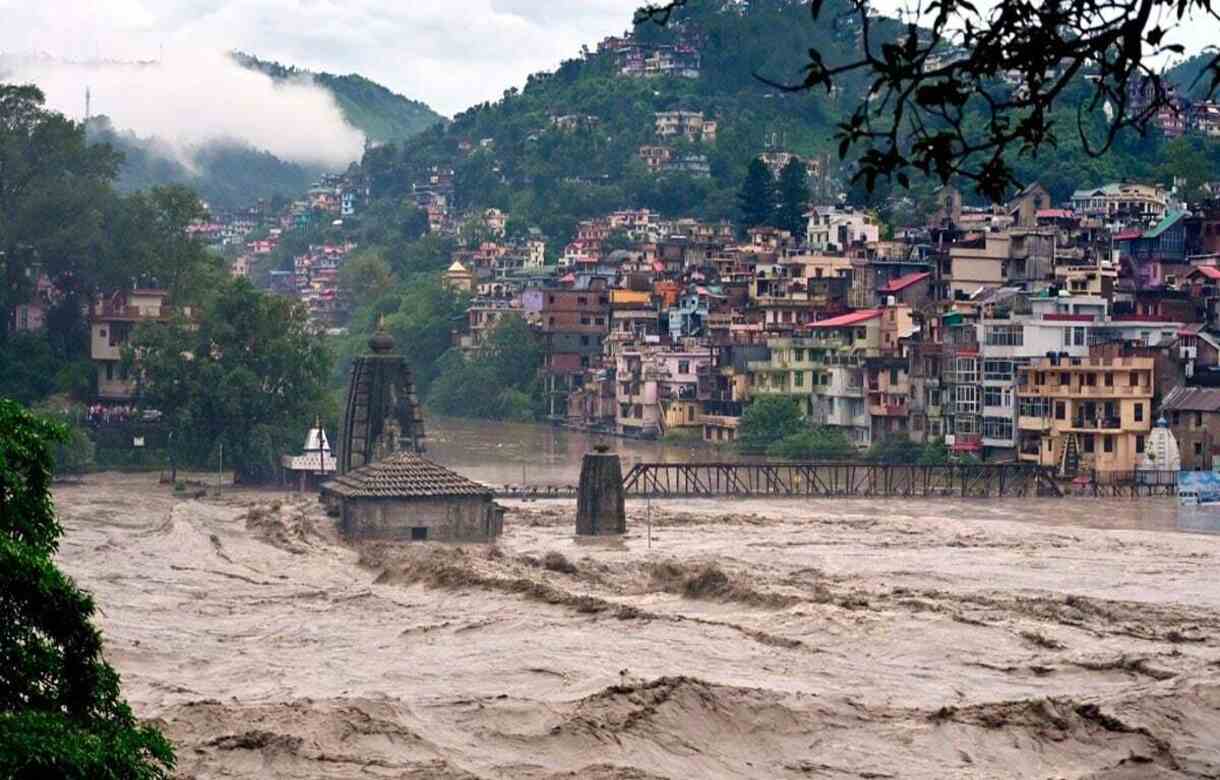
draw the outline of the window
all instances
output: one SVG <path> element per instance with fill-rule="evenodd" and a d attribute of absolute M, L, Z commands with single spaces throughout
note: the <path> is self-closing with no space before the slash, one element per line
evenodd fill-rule
<path fill-rule="evenodd" d="M 1145 438 L 1141 435 L 1137 435 L 1135 441 L 1135 449 L 1137 454 L 1143 454 L 1145 450 Z"/>
<path fill-rule="evenodd" d="M 1096 386 L 1096 373 L 1084 373 L 1083 376 L 1083 385 L 1091 387 Z"/>
<path fill-rule="evenodd" d="M 1055 401 L 1055 420 L 1066 420 L 1066 405 L 1064 401 Z"/>
<path fill-rule="evenodd" d="M 799 348 L 794 350 L 794 361 L 800 362 L 804 361 L 805 350 Z"/>
<path fill-rule="evenodd" d="M 1094 435 L 1090 434 L 1082 435 L 1083 452 L 1088 453 L 1095 453 L 1095 448 Z"/>
<path fill-rule="evenodd" d="M 1086 343 L 1086 328 L 1082 327 L 1075 327 L 1072 329 L 1073 333 L 1073 346 L 1084 346 Z"/>
<path fill-rule="evenodd" d="M 983 402 L 984 406 L 1003 406 L 1003 393 L 1001 388 L 997 387 L 988 386 L 984 388 L 984 397 Z"/>
<path fill-rule="evenodd" d="M 991 325 L 984 328 L 985 345 L 996 346 L 1023 346 L 1023 325 Z"/>
<path fill-rule="evenodd" d="M 1195 418 L 1194 425 L 1197 429 L 1203 427 L 1203 417 L 1201 412 L 1195 412 Z"/>
<path fill-rule="evenodd" d="M 606 320 L 602 317 L 596 317 L 594 321 L 594 324 L 599 325 L 604 325 Z"/>
<path fill-rule="evenodd" d="M 577 299 L 577 303 L 581 305 L 584 305 L 588 303 L 588 301 L 587 297 L 583 296 L 579 296 Z"/>
<path fill-rule="evenodd" d="M 681 375 L 685 375 L 690 373 L 690 365 L 688 360 L 679 360 L 678 363 L 678 373 Z"/>
<path fill-rule="evenodd" d="M 804 371 L 795 371 L 793 377 L 794 375 L 794 381 L 793 383 L 795 387 L 802 387 L 804 382 Z"/>
<path fill-rule="evenodd" d="M 1202 442 L 1196 441 L 1193 446 L 1194 450 L 1194 455 L 1197 457 L 1202 455 Z"/>
<path fill-rule="evenodd" d="M 1026 417 L 1035 417 L 1044 418 L 1050 416 L 1050 399 L 1035 397 L 1019 398 L 1019 416 Z"/>
<path fill-rule="evenodd" d="M 1007 418 L 993 417 L 983 417 L 983 429 L 982 433 L 985 438 L 1008 440 L 1013 439 L 1013 427 L 1012 420 Z"/>
<path fill-rule="evenodd" d="M 1134 408 L 1133 417 L 1135 422 L 1143 422 L 1143 404 L 1138 402 L 1134 404 Z"/>
<path fill-rule="evenodd" d="M 1003 381 L 1010 380 L 1013 376 L 1014 366 L 1011 361 L 989 361 L 984 361 L 983 378 L 989 381 Z"/>
<path fill-rule="evenodd" d="M 1114 437 L 1111 435 L 1105 435 L 1103 438 L 1103 451 L 1106 453 L 1114 453 Z"/>
<path fill-rule="evenodd" d="M 960 385 L 955 387 L 955 410 L 960 413 L 977 413 L 979 410 L 978 388 L 967 385 Z"/>
<path fill-rule="evenodd" d="M 586 335 L 582 335 L 580 338 L 580 342 L 582 346 L 588 346 L 590 342 L 589 341 L 589 337 Z"/>
<path fill-rule="evenodd" d="M 956 381 L 962 383 L 973 383 L 978 381 L 978 364 L 976 359 L 971 357 L 960 357 L 955 359 L 955 367 Z"/>
<path fill-rule="evenodd" d="M 890 370 L 890 376 L 889 381 L 891 386 L 897 385 L 899 382 L 899 369 L 896 367 L 892 367 Z"/>
<path fill-rule="evenodd" d="M 422 541 L 428 538 L 428 527 L 411 527 L 411 540 L 416 541 Z"/>
<path fill-rule="evenodd" d="M 1106 372 L 1104 375 L 1104 385 L 1107 387 L 1113 387 L 1113 374 L 1110 372 Z"/>

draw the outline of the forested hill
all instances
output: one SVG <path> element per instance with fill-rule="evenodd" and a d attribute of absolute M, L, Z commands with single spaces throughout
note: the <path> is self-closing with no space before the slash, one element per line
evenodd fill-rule
<path fill-rule="evenodd" d="M 232 52 L 233 58 L 244 67 L 262 72 L 277 80 L 308 77 L 333 95 L 346 120 L 373 141 L 380 143 L 407 139 L 438 123 L 443 123 L 446 119 L 421 101 L 409 99 L 357 74 L 337 75 L 324 72 L 316 73 L 275 62 L 262 60 L 255 56 L 241 52 Z"/>
<path fill-rule="evenodd" d="M 510 88 L 499 101 L 477 105 L 408 142 L 371 149 L 363 160 L 377 196 L 399 198 L 434 165 L 455 169 L 457 208 L 495 207 L 563 242 L 578 220 L 620 208 L 646 207 L 668 214 L 717 219 L 735 216 L 736 194 L 750 160 L 769 147 L 823 160 L 829 176 L 812 188 L 846 192 L 851 201 L 887 209 L 919 210 L 939 182 L 917 182 L 913 192 L 893 194 L 884 186 L 871 195 L 850 186 L 850 162 L 839 163 L 834 128 L 867 96 L 864 82 L 843 81 L 835 91 L 785 92 L 765 82 L 799 83 L 812 45 L 832 64 L 857 55 L 861 31 L 845 0 L 827 0 L 819 23 L 811 19 L 807 3 L 790 0 L 692 0 L 663 28 L 647 22 L 634 30 L 636 43 L 690 47 L 699 52 L 698 76 L 623 76 L 621 55 L 589 43 L 583 55 L 563 63 L 555 72 L 532 75 L 522 89 Z M 1104 158 L 1087 156 L 1076 132 L 1076 107 L 1087 100 L 1088 85 L 1082 77 L 1054 114 L 1060 147 L 1045 150 L 1039 158 L 1014 160 L 1018 174 L 1028 182 L 1038 179 L 1061 201 L 1075 189 L 1121 178 L 1169 180 L 1177 173 L 1220 178 L 1216 144 L 1193 139 L 1170 142 L 1156 135 L 1124 134 Z M 658 139 L 654 113 L 679 109 L 697 111 L 719 123 L 715 140 Z M 681 170 L 649 171 L 640 158 L 641 145 L 667 145 L 675 156 L 703 155 L 711 171 L 708 177 Z M 882 37 L 898 33 L 897 22 L 876 21 Z"/>
<path fill-rule="evenodd" d="M 117 130 L 105 116 L 91 118 L 86 128 L 90 142 L 109 144 L 124 155 L 117 184 L 120 190 L 129 192 L 166 184 L 184 184 L 195 190 L 204 201 L 214 208 L 231 209 L 252 205 L 259 198 L 269 200 L 277 196 L 290 199 L 299 196 L 322 171 L 318 169 L 282 160 L 271 154 L 238 141 L 215 141 L 189 151 L 190 160 L 181 159 L 183 152 L 172 149 L 156 138 L 139 137 L 134 132 Z"/>

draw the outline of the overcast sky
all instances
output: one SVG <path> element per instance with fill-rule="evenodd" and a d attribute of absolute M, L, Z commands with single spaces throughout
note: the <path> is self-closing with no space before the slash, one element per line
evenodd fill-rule
<path fill-rule="evenodd" d="M 340 73 L 357 72 L 450 115 L 480 101 L 498 98 L 508 86 L 521 86 L 530 72 L 553 69 L 563 59 L 576 55 L 581 46 L 626 29 L 640 0 L 0 0 L 0 52 L 19 53 L 41 52 L 72 59 L 158 59 L 163 46 L 167 59 L 182 60 L 196 51 L 239 49 L 288 64 Z M 1209 23 L 1192 25 L 1183 37 L 1194 49 L 1220 41 L 1220 26 Z M 875 7 L 906 5 L 905 0 L 881 0 Z"/>
<path fill-rule="evenodd" d="M 508 86 L 522 85 L 529 73 L 551 69 L 579 52 L 580 46 L 626 30 L 639 0 L 0 0 L 0 52 L 19 53 L 43 52 L 68 59 L 157 59 L 163 46 L 168 58 L 203 49 L 219 50 L 238 49 L 296 66 L 339 73 L 357 72 L 450 116 L 478 102 L 498 98 Z"/>

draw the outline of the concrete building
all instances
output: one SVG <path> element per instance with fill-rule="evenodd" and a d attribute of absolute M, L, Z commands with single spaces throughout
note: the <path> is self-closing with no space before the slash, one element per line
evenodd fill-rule
<path fill-rule="evenodd" d="M 503 531 L 503 509 L 494 502 L 491 489 L 425 459 L 415 452 L 401 451 L 387 457 L 352 470 L 323 485 L 322 496 L 339 515 L 341 532 L 352 538 L 422 541 L 471 542 L 491 541 Z"/>
<path fill-rule="evenodd" d="M 606 278 L 590 277 L 581 289 L 541 288 L 528 289 L 522 293 L 523 310 L 536 320 L 544 340 L 544 357 L 543 376 L 548 415 L 558 418 L 567 418 L 567 393 L 583 385 L 586 369 L 600 367 L 604 340 L 609 332 L 610 304 L 610 290 Z"/>
<path fill-rule="evenodd" d="M 1063 477 L 1090 471 L 1134 471 L 1138 465 L 1152 427 L 1152 400 L 1154 393 L 1154 358 L 1059 358 L 1042 358 L 1022 370 L 1023 378 L 1018 392 L 1020 441 L 1019 456 L 1021 460 L 1055 467 Z"/>
<path fill-rule="evenodd" d="M 140 323 L 170 321 L 172 313 L 166 303 L 169 292 L 162 290 L 146 289 L 123 290 L 95 303 L 90 310 L 89 317 L 91 333 L 90 353 L 97 372 L 97 396 L 100 400 L 127 401 L 135 397 L 137 389 L 135 377 L 129 375 L 122 363 L 123 349 L 129 340 L 133 330 Z"/>
<path fill-rule="evenodd" d="M 1177 387 L 1170 391 L 1163 399 L 1160 412 L 1177 442 L 1180 450 L 1181 468 L 1188 470 L 1215 470 L 1220 452 L 1220 388 Z"/>
<path fill-rule="evenodd" d="M 1132 183 L 1112 183 L 1097 188 L 1083 189 L 1074 192 L 1071 199 L 1073 208 L 1079 214 L 1103 218 L 1110 222 L 1139 222 L 1148 223 L 1156 221 L 1165 213 L 1168 202 L 1168 193 L 1158 186 Z"/>
<path fill-rule="evenodd" d="M 880 226 L 873 215 L 861 211 L 830 206 L 815 208 L 807 214 L 807 241 L 813 252 L 825 252 L 842 253 L 852 246 L 876 242 L 880 239 Z"/>

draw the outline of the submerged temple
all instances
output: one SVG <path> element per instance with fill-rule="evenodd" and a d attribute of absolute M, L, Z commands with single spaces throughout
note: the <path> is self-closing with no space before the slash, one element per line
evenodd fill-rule
<path fill-rule="evenodd" d="M 504 510 L 493 501 L 493 490 L 422 457 L 424 428 L 408 362 L 395 351 L 394 341 L 381 322 L 368 343 L 372 353 L 356 358 L 351 369 L 337 463 L 338 476 L 322 486 L 322 497 L 332 513 L 339 515 L 341 531 L 352 537 L 420 541 L 489 541 L 502 533 Z"/>
<path fill-rule="evenodd" d="M 400 451 L 424 452 L 424 426 L 415 392 L 412 372 L 406 360 L 396 352 L 394 340 L 379 321 L 377 330 L 367 342 L 371 353 L 355 358 L 351 369 L 341 434 L 338 444 L 338 473 L 342 474 Z"/>

